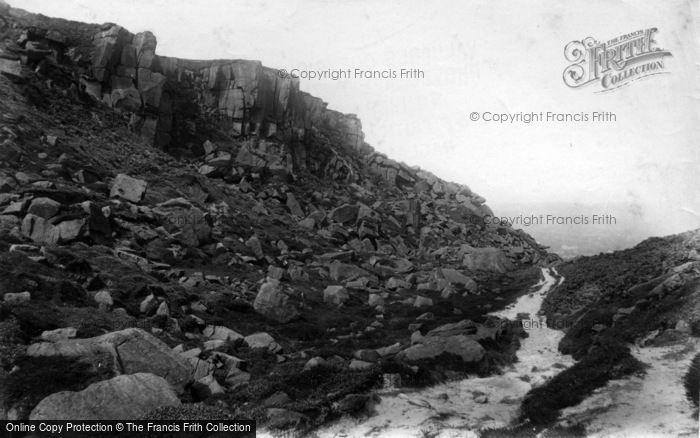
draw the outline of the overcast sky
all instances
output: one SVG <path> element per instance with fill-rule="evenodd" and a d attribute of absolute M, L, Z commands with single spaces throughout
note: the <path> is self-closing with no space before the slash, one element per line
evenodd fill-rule
<path fill-rule="evenodd" d="M 549 200 L 587 204 L 612 202 L 639 206 L 648 220 L 660 224 L 650 234 L 666 233 L 700 226 L 700 120 L 698 110 L 698 37 L 690 1 L 497 1 L 295 0 L 188 1 L 158 0 L 8 0 L 13 6 L 48 15 L 90 22 L 116 22 L 135 32 L 150 30 L 157 34 L 159 54 L 188 58 L 254 58 L 273 68 L 318 70 L 356 68 L 367 70 L 414 68 L 424 71 L 424 79 L 301 80 L 301 88 L 326 100 L 335 109 L 360 116 L 368 142 L 391 157 L 432 171 L 441 177 L 466 184 L 485 197 L 494 209 Z M 594 88 L 569 89 L 561 79 L 567 63 L 563 48 L 568 42 L 591 36 L 601 41 L 648 27 L 657 27 L 656 44 L 674 55 L 664 60 L 668 74 L 653 76 L 608 93 L 596 93 Z M 586 113 L 606 110 L 616 114 L 616 123 L 575 123 L 501 124 L 469 121 L 471 111 Z"/>

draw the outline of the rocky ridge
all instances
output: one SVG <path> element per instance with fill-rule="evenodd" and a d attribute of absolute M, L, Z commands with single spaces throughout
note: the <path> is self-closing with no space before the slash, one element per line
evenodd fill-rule
<path fill-rule="evenodd" d="M 156 55 L 156 39 L 149 31 L 135 35 L 114 24 L 94 25 L 49 18 L 0 5 L 0 252 L 0 375 L 3 418 L 128 418 L 134 412 L 119 410 L 119 401 L 138 387 L 143 391 L 137 405 L 148 417 L 247 416 L 275 428 L 310 428 L 341 415 L 368 413 L 374 399 L 369 392 L 382 385 L 424 385 L 440 380 L 494 372 L 513 359 L 522 330 L 486 313 L 501 308 L 539 278 L 538 267 L 557 260 L 525 233 L 487 220 L 491 212 L 484 199 L 465 187 L 384 157 L 365 143 L 359 118 L 327 109 L 325 102 L 299 90 L 299 84 L 252 60 L 190 61 Z M 89 403 L 110 394 L 114 404 Z M 87 402 L 71 408 L 77 398 Z"/>

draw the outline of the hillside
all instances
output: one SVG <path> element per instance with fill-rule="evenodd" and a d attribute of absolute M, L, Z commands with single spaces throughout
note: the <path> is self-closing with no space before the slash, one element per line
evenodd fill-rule
<path fill-rule="evenodd" d="M 700 229 L 670 236 L 650 238 L 629 249 L 590 257 L 581 257 L 560 264 L 557 268 L 565 280 L 547 296 L 542 306 L 550 326 L 566 331 L 558 349 L 565 354 L 571 354 L 578 362 L 543 386 L 532 390 L 523 401 L 523 416 L 535 423 L 547 424 L 557 420 L 561 409 L 576 406 L 595 392 L 615 390 L 603 389 L 610 380 L 639 376 L 641 384 L 649 378 L 663 379 L 655 394 L 644 394 L 638 387 L 625 396 L 640 399 L 657 397 L 658 405 L 650 400 L 648 408 L 657 411 L 637 420 L 649 427 L 667 423 L 661 409 L 669 405 L 661 392 L 668 388 L 678 388 L 674 392 L 682 398 L 682 378 L 674 380 L 669 373 L 644 378 L 647 367 L 670 368 L 666 361 L 673 363 L 685 358 L 689 361 L 697 350 L 696 341 L 700 333 Z M 587 416 L 596 418 L 612 407 L 592 404 Z M 687 382 L 686 390 L 690 399 L 693 386 Z M 685 368 L 686 380 L 691 381 L 691 372 Z M 653 431 L 655 435 L 664 435 L 669 431 Z M 631 354 L 632 345 L 637 354 Z M 678 410 L 668 414 L 679 415 Z"/>
<path fill-rule="evenodd" d="M 472 373 L 487 375 L 514 361 L 522 330 L 484 315 L 502 308 L 540 279 L 539 268 L 558 260 L 525 233 L 484 220 L 491 212 L 484 199 L 467 188 L 385 157 L 365 142 L 359 118 L 331 110 L 322 100 L 299 90 L 299 83 L 254 60 L 195 61 L 157 56 L 157 38 L 148 32 L 135 35 L 115 24 L 94 25 L 53 19 L 0 5 L 0 292 L 3 298 L 0 308 L 0 419 L 86 418 L 92 415 L 117 418 L 254 418 L 268 428 L 311 428 L 345 414 L 361 414 L 374 403 L 368 391 L 388 380 L 415 387 Z"/>

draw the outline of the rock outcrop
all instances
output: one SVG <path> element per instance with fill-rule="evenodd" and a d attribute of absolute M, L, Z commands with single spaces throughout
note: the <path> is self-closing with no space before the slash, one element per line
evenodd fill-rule
<path fill-rule="evenodd" d="M 106 354 L 114 362 L 110 365 L 115 373 L 120 374 L 151 373 L 164 378 L 175 388 L 182 392 L 189 381 L 191 372 L 190 365 L 154 336 L 140 329 L 133 328 L 85 339 L 60 339 L 54 342 L 43 342 L 30 345 L 27 350 L 27 356 L 44 357 L 58 356 L 83 358 L 101 354 Z"/>
<path fill-rule="evenodd" d="M 117 376 L 111 379 L 95 383 L 78 392 L 59 392 L 44 398 L 31 412 L 29 419 L 38 421 L 45 420 L 131 420 L 142 417 L 146 413 L 161 407 L 176 407 L 181 405 L 179 398 L 165 379 L 155 375 L 146 373 Z"/>

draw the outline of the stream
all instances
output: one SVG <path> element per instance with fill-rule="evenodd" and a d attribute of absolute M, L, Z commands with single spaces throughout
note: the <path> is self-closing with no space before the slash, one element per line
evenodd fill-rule
<path fill-rule="evenodd" d="M 503 374 L 483 378 L 475 377 L 416 390 L 403 389 L 380 393 L 381 402 L 376 406 L 376 415 L 363 420 L 344 419 L 318 431 L 317 435 L 324 438 L 347 437 L 415 437 L 430 436 L 443 438 L 450 437 L 475 437 L 478 429 L 507 426 L 517 415 L 521 399 L 532 387 L 540 384 L 574 363 L 573 357 L 558 352 L 558 345 L 564 333 L 548 328 L 544 316 L 538 315 L 544 297 L 561 279 L 553 268 L 542 269 L 543 279 L 535 287 L 534 291 L 521 297 L 507 308 L 492 314 L 514 320 L 520 314 L 529 314 L 529 319 L 523 320 L 523 326 L 530 336 L 521 340 L 521 347 L 517 353 L 519 361 L 505 369 Z M 476 398 L 484 394 L 488 400 L 484 403 L 483 397 Z"/>

